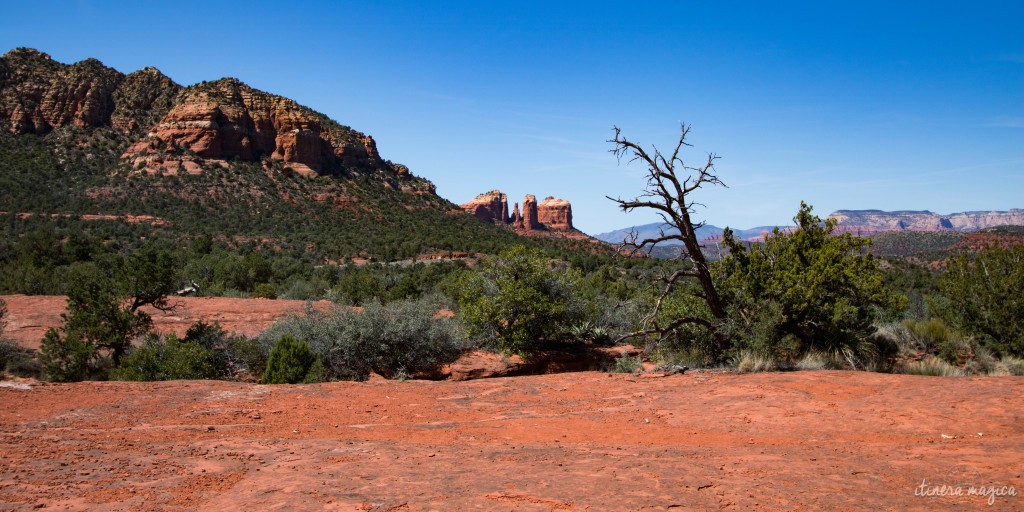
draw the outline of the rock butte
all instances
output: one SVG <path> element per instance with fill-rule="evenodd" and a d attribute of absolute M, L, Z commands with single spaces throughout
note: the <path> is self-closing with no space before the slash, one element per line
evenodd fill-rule
<path fill-rule="evenodd" d="M 526 194 L 521 209 L 519 203 L 514 203 L 511 216 L 509 212 L 507 196 L 498 189 L 482 194 L 461 206 L 464 211 L 480 219 L 497 225 L 508 226 L 521 233 L 532 233 L 537 231 L 560 232 L 575 232 L 572 222 L 571 202 L 549 196 L 539 203 L 534 195 Z"/>

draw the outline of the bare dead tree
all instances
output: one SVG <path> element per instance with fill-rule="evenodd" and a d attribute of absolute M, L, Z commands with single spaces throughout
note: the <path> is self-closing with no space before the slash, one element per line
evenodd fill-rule
<path fill-rule="evenodd" d="M 692 199 L 691 194 L 705 185 L 724 185 L 715 172 L 714 164 L 719 157 L 710 152 L 703 164 L 697 167 L 689 166 L 683 161 L 680 152 L 684 146 L 692 146 L 685 141 L 691 127 L 681 123 L 679 140 L 670 156 L 666 157 L 652 145 L 653 154 L 624 137 L 618 127 L 614 127 L 615 135 L 610 141 L 615 146 L 611 151 L 621 163 L 623 157 L 628 158 L 627 164 L 637 161 L 647 166 L 647 180 L 645 193 L 631 200 L 608 197 L 627 213 L 639 208 L 648 208 L 656 211 L 664 222 L 672 228 L 667 232 L 662 228 L 656 237 L 640 239 L 636 230 L 622 243 L 633 252 L 649 252 L 660 243 L 675 241 L 682 243 L 679 259 L 689 264 L 667 276 L 660 276 L 661 292 L 651 313 L 645 317 L 640 330 L 623 336 L 618 340 L 649 335 L 666 336 L 685 324 L 701 325 L 714 332 L 721 342 L 716 327 L 727 317 L 722 301 L 715 287 L 707 261 L 701 250 L 696 231 L 705 223 L 692 221 L 695 206 L 704 206 Z M 713 320 L 697 316 L 674 318 L 662 324 L 658 318 L 664 302 L 684 279 L 697 279 L 701 289 L 700 296 L 707 304 Z"/>

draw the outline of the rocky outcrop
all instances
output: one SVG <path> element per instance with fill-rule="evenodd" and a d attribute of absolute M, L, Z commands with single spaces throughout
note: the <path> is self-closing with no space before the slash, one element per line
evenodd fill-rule
<path fill-rule="evenodd" d="M 499 190 L 494 190 L 479 195 L 469 202 L 462 205 L 463 210 L 480 219 L 490 223 L 502 225 L 509 223 L 507 212 L 507 196 Z M 518 215 L 518 204 L 515 211 Z"/>
<path fill-rule="evenodd" d="M 111 127 L 123 132 L 134 133 L 147 131 L 168 113 L 175 104 L 183 87 L 176 83 L 157 69 L 152 67 L 148 67 L 125 76 L 113 95 L 115 108 L 111 116 Z"/>
<path fill-rule="evenodd" d="M 52 60 L 49 55 L 32 49 L 18 48 L 0 57 L 0 120 L 9 132 L 44 134 L 55 128 L 73 124 L 81 129 L 108 125 L 114 109 L 113 94 L 125 76 L 95 59 L 87 59 L 71 65 L 63 65 Z"/>
<path fill-rule="evenodd" d="M 302 174 L 345 176 L 353 174 L 373 174 L 388 186 L 415 193 L 433 194 L 433 185 L 410 174 L 408 168 L 381 159 L 373 137 L 344 126 L 289 99 L 260 91 L 229 77 L 184 88 L 150 66 L 127 76 L 91 58 L 67 66 L 34 49 L 18 48 L 0 57 L 0 129 L 17 134 L 44 134 L 67 125 L 82 128 L 111 128 L 126 135 L 130 143 L 122 157 L 137 169 L 200 172 L 205 161 L 225 162 L 235 158 L 246 161 L 276 161 Z"/>
<path fill-rule="evenodd" d="M 1010 225 L 1024 225 L 1024 209 L 1013 209 L 1008 211 L 994 211 L 966 212 L 942 215 L 927 211 L 900 211 L 888 212 L 877 210 L 840 210 L 828 215 L 838 221 L 838 228 L 843 231 L 868 233 L 892 231 L 958 231 L 969 232 L 991 227 Z"/>
<path fill-rule="evenodd" d="M 562 232 L 573 232 L 571 205 L 568 201 L 551 197 L 538 204 L 535 196 L 531 194 L 525 195 L 521 211 L 519 202 L 514 203 L 512 215 L 508 214 L 507 196 L 498 189 L 477 196 L 477 197 L 461 206 L 464 211 L 482 220 L 498 225 L 507 225 L 521 232 L 547 231 Z"/>
<path fill-rule="evenodd" d="M 537 205 L 537 219 L 539 223 L 547 227 L 548 229 L 562 231 L 573 229 L 571 205 L 568 201 L 549 196 L 543 201 Z"/>
<path fill-rule="evenodd" d="M 537 202 L 535 196 L 530 194 L 527 194 L 524 199 L 522 213 L 522 224 L 515 226 L 528 232 L 541 229 L 542 225 L 539 223 Z"/>
<path fill-rule="evenodd" d="M 367 171 L 382 170 L 399 176 L 398 169 L 382 160 L 372 137 L 340 125 L 319 114 L 288 99 L 254 89 L 234 79 L 227 78 L 191 87 L 182 92 L 176 105 L 155 125 L 146 138 L 130 146 L 123 157 L 138 165 L 153 166 L 168 152 L 180 151 L 203 159 L 220 160 L 238 159 L 253 161 L 269 158 L 281 161 L 302 174 L 339 174 L 353 170 Z"/>

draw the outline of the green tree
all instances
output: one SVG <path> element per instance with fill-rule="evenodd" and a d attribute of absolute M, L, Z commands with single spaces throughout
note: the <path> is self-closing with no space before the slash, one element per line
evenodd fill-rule
<path fill-rule="evenodd" d="M 461 318 L 467 325 L 469 334 L 486 337 L 495 336 L 500 350 L 516 353 L 527 353 L 539 347 L 541 342 L 557 340 L 571 325 L 587 317 L 587 304 L 581 295 L 581 276 L 578 270 L 570 269 L 546 258 L 537 250 L 517 245 L 502 252 L 498 257 L 484 261 L 480 271 L 467 271 L 459 276 L 449 290 L 459 305 Z"/>
<path fill-rule="evenodd" d="M 152 325 L 151 317 L 139 308 L 150 306 L 162 310 L 172 309 L 167 296 L 174 289 L 175 262 L 168 252 L 147 244 L 124 260 L 109 259 L 100 263 L 73 264 L 68 271 L 67 312 L 62 314 L 64 324 L 59 331 L 51 330 L 42 341 L 40 358 L 48 374 L 56 380 L 78 380 L 100 373 L 106 357 L 116 367 L 131 345 L 132 340 L 149 331 Z"/>
<path fill-rule="evenodd" d="M 279 338 L 270 354 L 262 380 L 262 384 L 294 384 L 302 382 L 314 382 L 322 380 L 323 369 L 320 360 L 305 341 L 297 340 L 289 334 L 285 334 Z"/>
<path fill-rule="evenodd" d="M 748 247 L 735 239 L 730 229 L 725 231 L 724 242 L 730 253 L 721 263 L 719 286 L 730 310 L 740 348 L 752 349 L 774 357 L 795 356 L 811 348 L 829 351 L 841 351 L 848 355 L 871 335 L 877 307 L 900 307 L 906 297 L 893 295 L 884 284 L 883 276 L 871 254 L 866 251 L 871 240 L 846 234 L 835 234 L 836 221 L 830 218 L 824 221 L 812 214 L 812 207 L 802 202 L 794 221 L 797 227 L 791 231 L 774 230 L 762 243 Z"/>
<path fill-rule="evenodd" d="M 991 247 L 980 250 L 976 256 L 961 255 L 950 259 L 947 263 L 947 270 L 938 279 L 939 294 L 930 301 L 929 308 L 933 315 L 939 316 L 964 333 L 976 336 L 982 345 L 1004 355 L 1024 357 L 1024 271 L 1024 246 L 1019 245 L 1011 248 Z"/>

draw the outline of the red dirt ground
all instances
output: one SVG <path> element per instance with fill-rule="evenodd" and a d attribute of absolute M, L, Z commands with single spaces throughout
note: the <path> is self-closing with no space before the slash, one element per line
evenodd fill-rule
<path fill-rule="evenodd" d="M 825 371 L 757 374 L 695 373 L 668 376 L 578 373 L 454 382 L 398 381 L 281 386 L 209 381 L 146 383 L 97 382 L 66 384 L 0 381 L 0 510 L 521 510 L 1024 510 L 1024 496 L 1000 496 L 990 508 L 984 496 L 968 496 L 968 486 L 1012 486 L 1024 492 L 1024 377 L 949 378 Z M 965 496 L 916 497 L 923 483 L 960 487 Z"/>
<path fill-rule="evenodd" d="M 155 330 L 162 333 L 173 332 L 181 337 L 195 321 L 202 320 L 210 323 L 217 321 L 228 332 L 254 336 L 266 329 L 276 321 L 293 313 L 301 313 L 306 302 L 297 300 L 276 300 L 211 297 L 173 297 L 170 302 L 180 305 L 173 311 L 164 312 L 149 308 L 143 308 L 153 318 Z M 60 314 L 66 309 L 66 298 L 61 296 L 2 295 L 0 299 L 6 301 L 7 312 L 4 336 L 28 347 L 38 349 L 40 341 L 48 328 L 60 327 L 63 323 Z M 318 309 L 327 309 L 331 304 L 328 300 L 314 303 Z"/>

